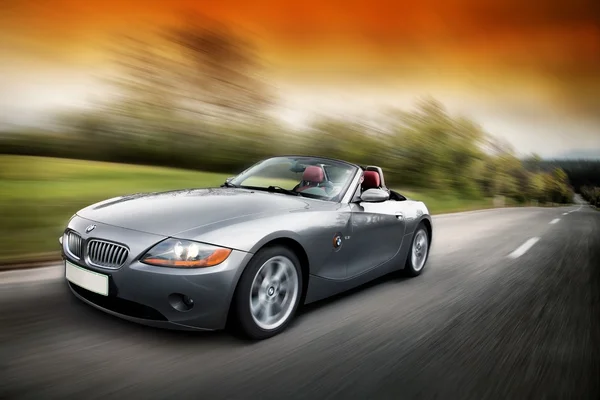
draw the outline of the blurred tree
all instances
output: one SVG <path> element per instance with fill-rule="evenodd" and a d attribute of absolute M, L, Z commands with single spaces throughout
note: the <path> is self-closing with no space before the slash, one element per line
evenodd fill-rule
<path fill-rule="evenodd" d="M 115 50 L 115 62 L 118 69 L 118 74 L 113 81 L 116 86 L 116 92 L 120 96 L 122 111 L 127 115 L 142 118 L 150 118 L 157 115 L 165 116 L 170 115 L 176 111 L 177 106 L 176 77 L 173 72 L 173 61 L 168 55 L 169 49 L 167 43 L 159 38 L 150 38 L 146 40 L 137 37 L 125 36 L 119 39 L 118 46 Z"/>
<path fill-rule="evenodd" d="M 406 113 L 397 113 L 399 121 L 394 128 L 396 135 L 395 145 L 402 147 L 402 154 L 397 161 L 397 168 L 403 172 L 405 184 L 418 187 L 431 187 L 441 191 L 456 191 L 473 196 L 478 195 L 479 189 L 476 184 L 476 175 L 482 168 L 481 163 L 483 156 L 481 146 L 484 135 L 482 130 L 477 124 L 466 118 L 455 118 L 450 115 L 439 101 L 431 98 L 425 98 L 418 101 L 416 112 Z"/>
<path fill-rule="evenodd" d="M 267 116 L 268 106 L 273 102 L 267 86 L 259 77 L 261 70 L 260 60 L 251 45 L 219 25 L 190 20 L 176 28 L 166 29 L 147 36 L 120 36 L 115 41 L 111 52 L 116 70 L 105 79 L 110 89 L 109 95 L 98 102 L 95 108 L 61 117 L 61 129 L 78 133 L 82 140 L 95 143 L 85 148 L 96 155 L 88 157 L 106 159 L 129 159 L 127 161 L 160 164 L 181 164 L 187 167 L 199 167 L 203 162 L 196 157 L 173 161 L 200 148 L 211 169 L 228 169 L 232 165 L 242 165 L 268 154 L 274 153 L 278 141 L 273 139 L 273 123 Z M 238 155 L 243 151 L 247 157 Z"/>
<path fill-rule="evenodd" d="M 81 118 L 104 126 L 95 130 L 104 133 L 101 137 L 83 129 L 82 133 L 89 139 L 97 139 L 100 147 L 106 152 L 120 153 L 119 148 L 137 148 L 141 154 L 157 146 L 172 147 L 174 133 L 181 125 L 178 113 L 178 98 L 175 89 L 176 78 L 173 72 L 173 60 L 169 57 L 168 43 L 153 36 L 143 38 L 129 35 L 124 35 L 116 38 L 110 53 L 115 67 L 112 74 L 104 76 L 109 92 L 108 96 L 98 101 L 95 109 L 88 110 Z"/>
<path fill-rule="evenodd" d="M 587 201 L 593 206 L 598 207 L 600 207 L 600 187 L 583 186 L 581 189 L 581 193 L 583 198 Z"/>
<path fill-rule="evenodd" d="M 266 112 L 273 103 L 273 96 L 268 86 L 261 76 L 264 68 L 254 46 L 249 42 L 236 35 L 226 27 L 195 14 L 186 18 L 181 26 L 167 31 L 164 37 L 175 45 L 177 81 L 176 90 L 185 98 L 184 105 L 185 109 L 193 114 L 199 114 L 219 123 L 224 122 L 241 124 L 266 122 Z"/>
<path fill-rule="evenodd" d="M 330 157 L 343 159 L 363 165 L 373 164 L 379 162 L 382 151 L 382 146 L 381 142 L 377 140 L 376 133 L 370 132 L 370 128 L 363 124 L 351 121 L 347 121 L 337 118 L 326 117 L 316 120 L 312 125 L 310 130 L 303 136 L 303 143 L 299 146 L 303 153 L 319 155 Z"/>
<path fill-rule="evenodd" d="M 529 183 L 529 188 L 528 192 L 529 194 L 529 198 L 537 201 L 541 203 L 545 203 L 548 200 L 545 191 L 545 173 L 532 173 Z"/>
<path fill-rule="evenodd" d="M 524 161 L 523 162 L 525 167 L 529 170 L 533 172 L 538 172 L 542 169 L 541 166 L 543 161 L 541 157 L 541 156 L 536 153 L 532 153 L 530 156 L 526 157 Z"/>
<path fill-rule="evenodd" d="M 569 182 L 567 174 L 560 168 L 555 168 L 552 173 L 553 183 L 552 191 L 551 193 L 553 201 L 559 203 L 570 202 L 572 199 L 572 191 Z"/>
<path fill-rule="evenodd" d="M 114 62 L 117 67 L 115 75 L 108 79 L 114 95 L 102 102 L 101 107 L 124 136 L 134 136 L 141 145 L 153 143 L 156 135 L 176 140 L 180 133 L 193 131 L 197 135 L 204 135 L 207 141 L 212 141 L 207 136 L 217 133 L 223 135 L 222 126 L 254 126 L 268 123 L 267 112 L 274 99 L 268 86 L 260 76 L 263 69 L 257 53 L 251 44 L 224 27 L 215 23 L 188 15 L 179 26 L 161 30 L 146 37 L 123 36 L 117 38 L 112 53 Z"/>

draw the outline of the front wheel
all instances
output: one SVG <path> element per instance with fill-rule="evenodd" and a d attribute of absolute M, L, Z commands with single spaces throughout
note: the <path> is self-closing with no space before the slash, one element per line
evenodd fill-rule
<path fill-rule="evenodd" d="M 428 232 L 424 224 L 420 224 L 417 228 L 413 237 L 410 251 L 407 258 L 404 273 L 409 276 L 414 277 L 421 274 L 427 261 L 429 252 L 429 241 Z"/>
<path fill-rule="evenodd" d="M 298 259 L 294 253 L 286 247 L 276 246 L 262 249 L 252 258 L 242 275 L 240 279 L 234 300 L 234 316 L 237 327 L 243 335 L 252 339 L 265 339 L 281 332 L 288 326 L 294 316 L 301 297 L 302 275 Z"/>

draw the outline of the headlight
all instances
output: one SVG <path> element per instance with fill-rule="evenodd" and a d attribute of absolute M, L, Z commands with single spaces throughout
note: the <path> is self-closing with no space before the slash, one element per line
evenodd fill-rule
<path fill-rule="evenodd" d="M 142 262 L 146 264 L 158 266 L 195 268 L 216 266 L 226 260 L 231 253 L 231 249 L 224 248 L 192 241 L 171 238 L 159 243 L 149 250 L 140 260 Z"/>

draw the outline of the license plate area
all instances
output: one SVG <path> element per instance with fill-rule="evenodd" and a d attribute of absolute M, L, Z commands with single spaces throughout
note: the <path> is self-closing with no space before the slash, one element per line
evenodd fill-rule
<path fill-rule="evenodd" d="M 109 293 L 109 276 L 85 269 L 69 262 L 65 260 L 65 276 L 68 281 L 78 286 L 93 292 L 107 297 Z"/>

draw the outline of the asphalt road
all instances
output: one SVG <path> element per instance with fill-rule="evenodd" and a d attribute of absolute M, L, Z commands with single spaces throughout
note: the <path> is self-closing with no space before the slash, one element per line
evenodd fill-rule
<path fill-rule="evenodd" d="M 585 205 L 560 208 L 503 209 L 436 217 L 433 248 L 426 272 L 416 279 L 389 277 L 352 292 L 307 308 L 286 332 L 265 342 L 246 343 L 226 333 L 184 333 L 144 327 L 103 314 L 73 298 L 61 280 L 59 267 L 33 272 L 0 274 L 0 398 L 45 399 L 167 398 L 252 399 L 392 398 L 451 399 L 600 398 L 600 213 Z"/>

